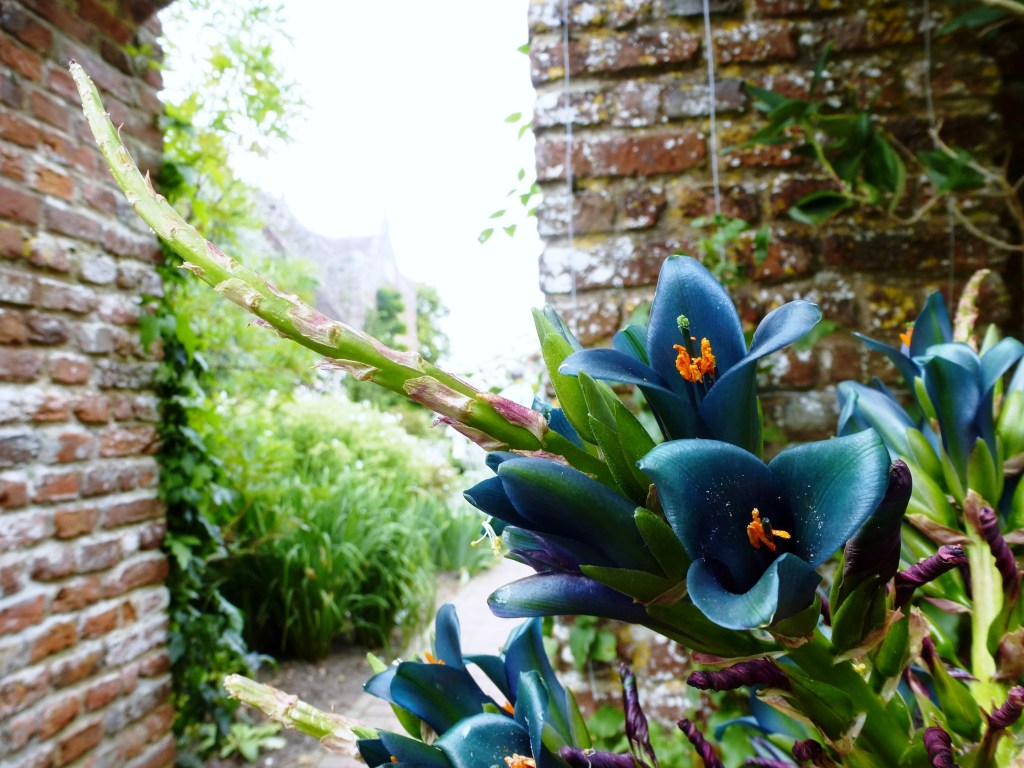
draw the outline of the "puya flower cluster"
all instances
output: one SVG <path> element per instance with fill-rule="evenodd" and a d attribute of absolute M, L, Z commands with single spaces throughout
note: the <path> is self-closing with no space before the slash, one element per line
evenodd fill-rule
<path fill-rule="evenodd" d="M 695 260 L 681 255 L 665 261 L 646 325 L 623 329 L 609 350 L 584 350 L 551 309 L 534 315 L 558 407 L 525 408 L 477 389 L 415 356 L 397 352 L 283 294 L 207 242 L 159 197 L 131 162 L 84 72 L 72 66 L 91 127 L 114 175 L 137 211 L 199 277 L 288 337 L 320 352 L 336 367 L 437 410 L 440 419 L 488 448 L 493 476 L 466 492 L 470 502 L 487 514 L 511 557 L 531 565 L 537 574 L 499 589 L 490 599 L 491 610 L 502 616 L 594 615 L 644 625 L 685 645 L 710 667 L 688 680 L 695 688 L 749 688 L 761 703 L 798 718 L 806 729 L 799 738 L 769 726 L 755 765 L 876 766 L 1007 766 L 1017 746 L 1024 689 L 1018 686 L 1023 645 L 1017 596 L 1000 601 L 996 617 L 989 594 L 1019 578 L 1007 528 L 1019 521 L 1022 385 L 1019 372 L 1004 391 L 1001 379 L 1021 355 L 1012 343 L 984 343 L 980 354 L 949 338 L 935 304 L 893 359 L 904 368 L 918 408 L 898 414 L 885 390 L 845 387 L 841 437 L 789 448 L 765 463 L 755 377 L 758 360 L 805 335 L 821 317 L 817 306 L 798 300 L 768 313 L 747 344 L 735 307 L 723 287 Z M 446 609 L 439 615 L 432 656 L 380 670 L 367 689 L 395 704 L 410 735 L 359 732 L 362 757 L 373 766 L 649 766 L 657 767 L 626 679 L 629 755 L 592 754 L 573 704 L 544 658 L 537 621 L 528 622 L 497 657 L 463 657 L 453 616 Z M 661 434 L 650 434 L 608 383 L 638 388 L 653 413 Z M 958 604 L 990 618 L 972 621 L 970 674 L 964 673 Z M 714 746 L 684 717 L 679 726 L 706 765 L 720 765 Z M 502 694 L 498 699 L 478 689 L 465 665 L 476 664 Z M 907 533 L 906 518 L 939 550 Z M 970 575 L 963 581 L 952 571 L 967 564 Z M 993 662 L 996 651 L 1018 666 Z"/>

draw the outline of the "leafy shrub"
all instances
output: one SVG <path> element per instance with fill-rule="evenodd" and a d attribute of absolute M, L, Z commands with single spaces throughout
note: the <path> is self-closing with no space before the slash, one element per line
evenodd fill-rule
<path fill-rule="evenodd" d="M 247 639 L 254 647 L 267 652 L 316 659 L 327 655 L 336 639 L 386 645 L 395 630 L 405 634 L 419 626 L 431 613 L 438 568 L 451 566 L 460 555 L 439 555 L 446 547 L 465 548 L 480 528 L 479 514 L 451 504 L 453 472 L 431 456 L 425 444 L 408 436 L 391 418 L 366 405 L 331 396 L 268 404 L 224 399 L 217 405 L 223 419 L 215 448 L 228 467 L 240 498 L 236 517 L 218 521 L 236 554 L 221 563 L 222 590 L 247 615 Z"/>

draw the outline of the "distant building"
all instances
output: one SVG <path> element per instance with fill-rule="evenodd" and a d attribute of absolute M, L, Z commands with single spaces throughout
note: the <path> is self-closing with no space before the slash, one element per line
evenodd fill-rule
<path fill-rule="evenodd" d="M 363 329 L 368 312 L 376 309 L 377 289 L 388 287 L 398 290 L 403 297 L 405 308 L 403 320 L 407 330 L 401 341 L 409 349 L 416 348 L 416 283 L 400 273 L 390 239 L 388 223 L 383 221 L 376 232 L 370 235 L 349 237 L 328 237 L 312 231 L 303 225 L 290 210 L 285 200 L 262 192 L 256 199 L 257 214 L 264 222 L 262 238 L 269 251 L 285 258 L 303 259 L 316 264 L 319 284 L 315 299 L 316 308 L 330 317 Z"/>

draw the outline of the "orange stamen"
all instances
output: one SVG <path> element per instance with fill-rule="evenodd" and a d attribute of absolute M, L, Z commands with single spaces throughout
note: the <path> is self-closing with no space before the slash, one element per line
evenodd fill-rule
<path fill-rule="evenodd" d="M 514 707 L 509 701 L 505 701 L 501 707 L 505 711 L 509 714 L 514 716 Z"/>
<path fill-rule="evenodd" d="M 776 537 L 784 539 L 791 539 L 791 534 L 785 531 L 772 528 L 767 518 L 762 522 L 759 510 L 755 507 L 752 511 L 752 520 L 746 527 L 749 543 L 757 550 L 763 544 L 772 552 L 776 552 L 777 546 L 773 540 Z"/>
<path fill-rule="evenodd" d="M 424 658 L 427 662 L 431 664 L 436 664 L 443 665 L 446 663 L 442 660 L 437 658 L 429 651 L 424 651 Z"/>
<path fill-rule="evenodd" d="M 901 333 L 899 337 L 902 344 L 909 348 L 911 344 L 914 328 L 913 324 L 907 326 L 907 330 L 903 333 Z"/>
<path fill-rule="evenodd" d="M 686 381 L 693 383 L 703 382 L 705 376 L 714 376 L 716 365 L 710 342 L 704 337 L 701 341 L 701 357 L 692 359 L 686 348 L 678 344 L 673 347 L 677 352 L 676 366 L 679 373 Z"/>
<path fill-rule="evenodd" d="M 511 757 L 506 756 L 504 760 L 508 768 L 536 768 L 536 763 L 534 758 L 520 755 L 514 753 Z"/>

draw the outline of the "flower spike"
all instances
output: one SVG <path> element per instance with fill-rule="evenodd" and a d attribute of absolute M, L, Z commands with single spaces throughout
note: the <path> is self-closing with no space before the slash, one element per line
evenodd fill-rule
<path fill-rule="evenodd" d="M 894 580 L 895 586 L 894 607 L 898 609 L 907 604 L 916 588 L 937 578 L 947 571 L 967 564 L 968 559 L 961 545 L 942 545 L 936 554 L 928 557 L 904 571 L 898 572 Z"/>
<path fill-rule="evenodd" d="M 995 710 L 989 717 L 990 729 L 1005 729 L 1011 727 L 1019 720 L 1024 709 L 1024 686 L 1018 685 L 1011 689 L 1004 704 Z"/>
<path fill-rule="evenodd" d="M 705 768 L 725 768 L 724 764 L 714 751 L 711 745 L 697 728 L 690 720 L 683 718 L 677 722 L 677 725 L 687 737 L 703 761 Z"/>
<path fill-rule="evenodd" d="M 768 687 L 789 690 L 790 686 L 789 680 L 779 667 L 770 659 L 759 659 L 751 661 L 741 662 L 718 671 L 710 670 L 692 672 L 687 681 L 687 684 L 700 690 L 726 691 L 745 686 L 763 685 Z"/>
<path fill-rule="evenodd" d="M 923 736 L 924 745 L 930 763 L 933 768 L 957 768 L 957 764 L 954 758 L 952 750 L 952 740 L 948 733 L 939 726 L 932 726 L 925 730 Z"/>
<path fill-rule="evenodd" d="M 648 722 L 639 702 L 635 675 L 626 663 L 620 663 L 619 671 L 623 686 L 623 705 L 625 716 L 625 725 L 627 739 L 636 750 L 642 749 L 651 760 L 654 768 L 658 768 L 658 762 L 650 741 Z"/>
<path fill-rule="evenodd" d="M 986 506 L 979 511 L 977 521 L 982 537 L 988 544 L 995 559 L 997 568 L 1002 578 L 1004 591 L 1011 601 L 1016 600 L 1020 593 L 1021 585 L 1021 573 L 1014 556 L 1000 529 L 998 517 L 993 508 Z"/>

